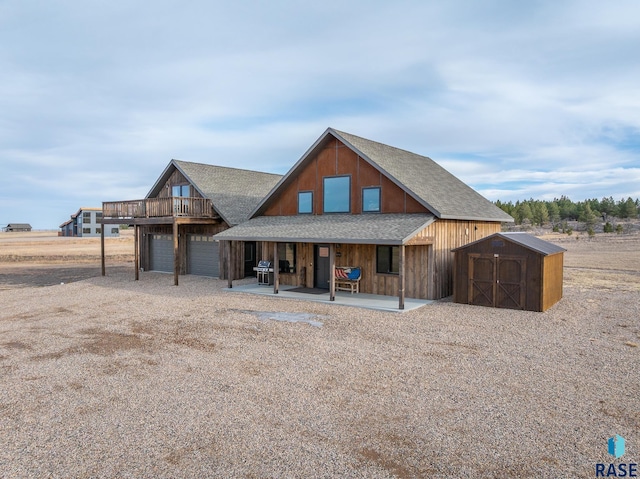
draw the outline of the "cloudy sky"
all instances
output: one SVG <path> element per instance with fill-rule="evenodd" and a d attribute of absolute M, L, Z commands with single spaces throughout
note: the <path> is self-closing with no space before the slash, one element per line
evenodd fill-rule
<path fill-rule="evenodd" d="M 171 158 L 284 173 L 329 126 L 431 157 L 492 200 L 549 199 L 565 194 L 575 201 L 593 197 L 640 197 L 640 4 L 637 0 L 587 1 L 406 1 L 350 0 L 314 2 L 296 1 L 194 1 L 0 0 L 0 157 L 3 185 L 0 195 L 0 223 L 29 222 L 37 229 L 55 229 L 81 206 L 100 206 L 102 201 L 144 198 Z"/>

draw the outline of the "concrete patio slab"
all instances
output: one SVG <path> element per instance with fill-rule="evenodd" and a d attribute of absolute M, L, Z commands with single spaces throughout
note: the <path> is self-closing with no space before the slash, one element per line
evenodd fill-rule
<path fill-rule="evenodd" d="M 259 285 L 254 283 L 235 286 L 231 289 L 227 288 L 223 289 L 226 291 L 266 295 L 276 298 L 285 298 L 299 300 L 310 301 L 384 311 L 397 312 L 407 312 L 435 302 L 432 300 L 428 300 L 409 298 L 405 298 L 405 310 L 398 309 L 398 297 L 379 295 L 360 293 L 352 294 L 340 291 L 336 292 L 335 301 L 329 301 L 329 292 L 321 294 L 313 294 L 290 291 L 296 287 L 292 286 L 280 286 L 278 295 L 273 293 L 273 286 Z"/>

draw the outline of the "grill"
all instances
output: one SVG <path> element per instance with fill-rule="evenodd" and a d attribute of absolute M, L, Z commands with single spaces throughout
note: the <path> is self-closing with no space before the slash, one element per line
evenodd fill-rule
<path fill-rule="evenodd" d="M 270 261 L 266 260 L 262 260 L 258 262 L 258 266 L 252 269 L 257 272 L 257 276 L 258 284 L 267 285 L 273 285 L 273 274 L 274 270 Z"/>

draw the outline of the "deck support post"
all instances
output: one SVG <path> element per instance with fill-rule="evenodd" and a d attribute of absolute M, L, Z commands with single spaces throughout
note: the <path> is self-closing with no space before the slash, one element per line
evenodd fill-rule
<path fill-rule="evenodd" d="M 105 254 L 105 240 L 104 225 L 102 225 L 101 230 L 101 275 L 104 276 L 106 275 Z"/>
<path fill-rule="evenodd" d="M 225 247 L 226 245 L 227 259 L 227 270 L 228 288 L 231 289 L 232 285 L 233 277 L 232 268 L 233 260 L 232 262 L 233 250 L 233 241 L 227 241 Z"/>
<path fill-rule="evenodd" d="M 330 301 L 335 301 L 335 256 L 336 258 L 335 251 L 335 244 L 331 243 L 329 245 L 329 255 L 330 269 L 329 288 L 330 298 L 329 296 Z"/>
<path fill-rule="evenodd" d="M 179 285 L 179 267 L 180 263 L 179 252 L 179 226 L 176 220 L 174 218 L 173 225 L 173 238 L 174 260 L 174 285 L 177 286 Z"/>
<path fill-rule="evenodd" d="M 139 237 L 140 229 L 138 225 L 134 223 L 134 258 L 135 276 L 135 280 L 138 281 L 139 279 L 139 273 L 140 253 L 139 255 L 140 242 Z"/>
<path fill-rule="evenodd" d="M 405 245 L 399 245 L 399 276 L 398 280 L 399 284 L 399 309 L 404 311 L 405 293 Z"/>
<path fill-rule="evenodd" d="M 273 266 L 274 274 L 274 294 L 278 294 L 279 292 L 279 268 L 278 247 L 278 243 L 274 241 L 274 257 Z"/>

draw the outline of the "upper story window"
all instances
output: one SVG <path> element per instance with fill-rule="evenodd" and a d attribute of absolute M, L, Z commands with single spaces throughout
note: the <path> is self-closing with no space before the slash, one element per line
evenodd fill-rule
<path fill-rule="evenodd" d="M 324 213 L 346 213 L 350 212 L 350 176 L 338 176 L 334 177 L 327 177 L 323 178 L 323 209 Z"/>
<path fill-rule="evenodd" d="M 313 213 L 313 192 L 309 191 L 303 192 L 298 192 L 298 214 L 309 214 Z"/>
<path fill-rule="evenodd" d="M 82 221 L 84 223 L 91 223 L 91 212 L 83 212 Z"/>
<path fill-rule="evenodd" d="M 172 196 L 175 197 L 190 197 L 190 185 L 186 184 L 187 185 L 174 185 L 172 188 Z"/>
<path fill-rule="evenodd" d="M 362 189 L 362 212 L 381 212 L 381 191 L 380 187 L 368 187 Z"/>

